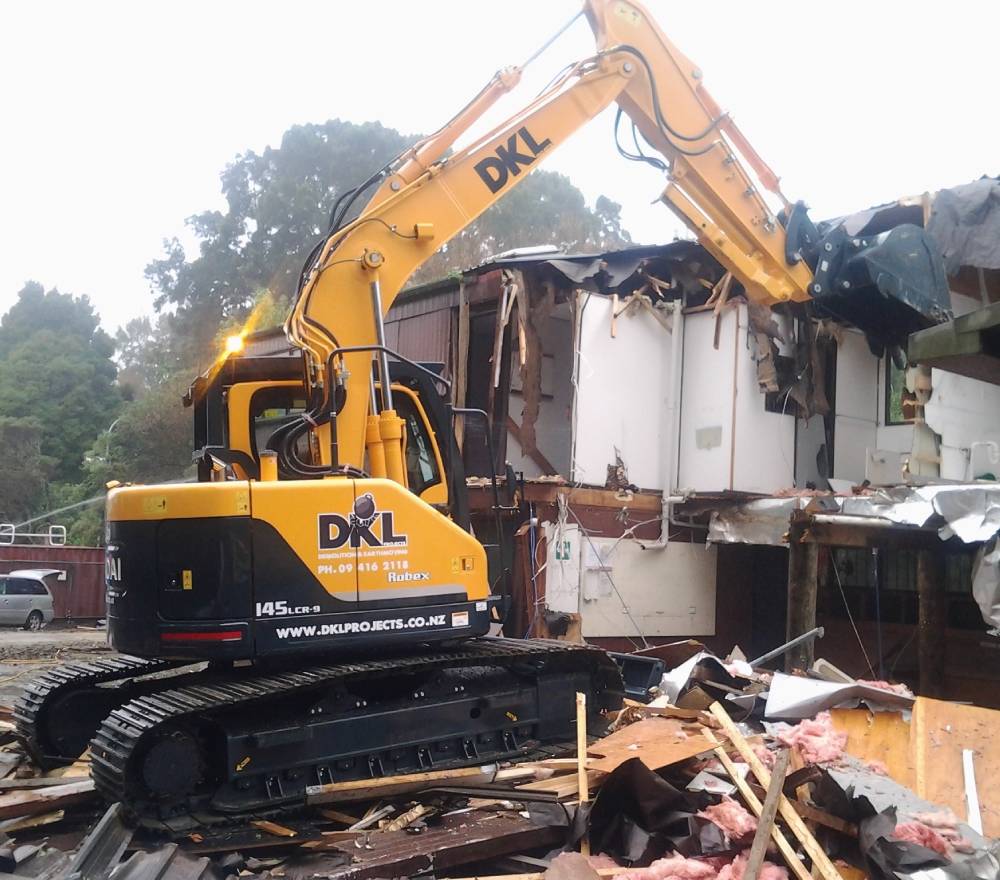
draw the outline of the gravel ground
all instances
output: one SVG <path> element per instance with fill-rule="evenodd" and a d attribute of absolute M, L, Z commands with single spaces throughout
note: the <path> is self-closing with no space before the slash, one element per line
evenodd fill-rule
<path fill-rule="evenodd" d="M 107 645 L 107 633 L 105 629 L 75 628 L 49 628 L 36 632 L 32 632 L 11 628 L 0 628 L 0 704 L 10 705 L 15 701 L 24 682 L 35 675 L 60 664 L 95 656 L 109 656 L 110 650 Z"/>

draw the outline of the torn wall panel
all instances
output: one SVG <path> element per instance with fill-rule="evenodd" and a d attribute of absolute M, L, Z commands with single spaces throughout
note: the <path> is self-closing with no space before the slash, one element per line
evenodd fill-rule
<path fill-rule="evenodd" d="M 514 426 L 509 424 L 508 459 L 516 470 L 531 478 L 553 474 L 569 475 L 571 453 L 572 367 L 574 356 L 572 315 L 568 304 L 560 304 L 542 325 L 538 337 L 542 356 L 531 361 L 539 368 L 538 411 L 534 423 L 534 455 L 523 452 L 519 434 L 525 423 L 523 383 L 519 368 L 519 354 L 514 352 L 514 365 L 512 369 L 509 414 Z"/>
<path fill-rule="evenodd" d="M 671 420 L 671 335 L 659 319 L 644 309 L 627 310 L 615 320 L 615 336 L 611 336 L 614 299 L 580 292 L 577 306 L 579 333 L 572 481 L 594 485 L 604 485 L 609 464 L 614 464 L 616 448 L 626 465 L 630 482 L 642 488 L 658 489 L 665 484 Z"/>
<path fill-rule="evenodd" d="M 724 310 L 718 317 L 708 311 L 689 313 L 685 319 L 680 431 L 680 469 L 678 487 L 711 493 L 723 490 L 769 493 L 777 488 L 794 485 L 795 419 L 793 415 L 767 412 L 765 408 L 765 396 L 758 391 L 757 369 L 748 337 L 748 320 L 745 306 L 739 305 Z"/>

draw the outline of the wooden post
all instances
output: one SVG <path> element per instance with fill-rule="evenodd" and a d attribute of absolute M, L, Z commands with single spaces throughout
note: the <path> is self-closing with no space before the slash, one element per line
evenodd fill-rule
<path fill-rule="evenodd" d="M 589 801 L 589 783 L 587 769 L 587 715 L 586 694 L 582 692 L 576 692 L 577 753 L 577 766 L 578 798 L 581 806 Z M 585 831 L 580 843 L 581 855 L 590 856 L 589 834 Z"/>
<path fill-rule="evenodd" d="M 788 642 L 816 627 L 818 544 L 802 542 L 805 530 L 804 524 L 792 521 L 789 536 L 789 550 L 786 625 L 786 638 Z M 811 640 L 788 651 L 785 662 L 785 672 L 791 672 L 796 668 L 807 669 L 814 662 L 814 644 Z"/>
<path fill-rule="evenodd" d="M 935 553 L 935 549 L 920 549 L 917 553 L 917 584 L 919 607 L 918 640 L 919 672 L 919 693 L 924 696 L 937 697 L 942 694 L 946 659 L 945 620 L 946 609 L 943 559 L 940 553 Z"/>

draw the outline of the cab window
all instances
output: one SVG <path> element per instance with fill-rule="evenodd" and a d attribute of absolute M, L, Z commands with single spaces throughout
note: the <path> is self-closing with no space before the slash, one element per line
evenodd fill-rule
<path fill-rule="evenodd" d="M 250 436 L 253 456 L 258 459 L 260 451 L 266 450 L 268 441 L 275 430 L 293 421 L 306 410 L 306 402 L 301 389 L 286 387 L 264 388 L 254 393 L 251 399 L 250 410 L 251 429 Z M 300 458 L 309 461 L 309 436 L 307 432 L 297 441 L 296 450 Z"/>
<path fill-rule="evenodd" d="M 398 416 L 404 420 L 406 431 L 406 460 L 407 474 L 410 490 L 419 495 L 427 488 L 441 481 L 441 475 L 433 449 L 433 445 L 426 426 L 409 396 L 401 393 L 394 396 L 394 403 Z"/>

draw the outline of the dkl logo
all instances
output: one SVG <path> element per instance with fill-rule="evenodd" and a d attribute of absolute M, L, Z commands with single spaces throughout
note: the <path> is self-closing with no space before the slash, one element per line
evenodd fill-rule
<path fill-rule="evenodd" d="M 551 146 L 551 139 L 546 139 L 539 144 L 525 126 L 521 128 L 517 132 L 509 137 L 506 145 L 498 145 L 494 156 L 490 156 L 475 164 L 474 169 L 492 193 L 498 193 L 507 183 L 510 175 L 519 176 L 522 166 L 528 166 L 534 163 L 535 159 L 546 149 Z M 522 152 L 518 145 L 519 138 L 530 153 Z"/>
<path fill-rule="evenodd" d="M 339 514 L 319 514 L 319 546 L 321 550 L 337 549 L 347 545 L 355 550 L 363 545 L 378 547 L 388 545 L 406 545 L 407 535 L 394 533 L 393 513 L 389 511 L 378 511 L 373 497 L 369 492 L 355 499 L 353 510 L 347 518 Z M 378 534 L 373 530 L 378 522 Z"/>

